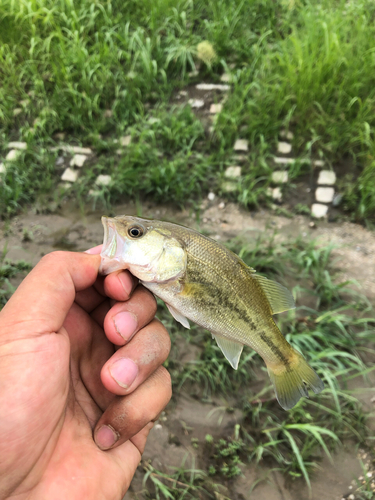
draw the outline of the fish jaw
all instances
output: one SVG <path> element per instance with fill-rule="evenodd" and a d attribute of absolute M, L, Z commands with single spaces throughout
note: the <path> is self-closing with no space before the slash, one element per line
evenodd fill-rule
<path fill-rule="evenodd" d="M 104 234 L 103 245 L 101 253 L 101 262 L 98 273 L 106 275 L 120 269 L 126 269 L 127 267 L 122 258 L 123 252 L 123 242 L 121 238 L 119 238 L 116 229 L 116 224 L 114 220 L 108 217 L 103 216 L 101 220 L 104 228 Z"/>

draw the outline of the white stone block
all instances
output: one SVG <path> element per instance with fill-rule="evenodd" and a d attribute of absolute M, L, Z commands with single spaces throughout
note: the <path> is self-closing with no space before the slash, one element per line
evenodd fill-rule
<path fill-rule="evenodd" d="M 282 194 L 280 186 L 272 189 L 272 198 L 277 201 L 281 201 L 282 199 Z"/>
<path fill-rule="evenodd" d="M 61 177 L 61 180 L 64 181 L 73 183 L 76 182 L 76 181 L 78 177 L 78 172 L 73 170 L 72 169 L 68 167 L 64 172 Z"/>
<path fill-rule="evenodd" d="M 272 174 L 272 181 L 275 183 L 286 183 L 288 180 L 288 172 L 286 171 L 274 171 Z"/>
<path fill-rule="evenodd" d="M 13 161 L 17 159 L 20 153 L 20 150 L 15 149 L 11 149 L 6 156 L 5 160 L 6 159 L 8 161 Z"/>
<path fill-rule="evenodd" d="M 248 151 L 248 141 L 243 139 L 237 139 L 235 142 L 234 146 L 234 150 L 237 151 Z"/>
<path fill-rule="evenodd" d="M 10 149 L 14 149 L 23 150 L 27 149 L 27 144 L 26 142 L 12 141 L 14 142 L 9 142 L 7 147 Z"/>
<path fill-rule="evenodd" d="M 111 180 L 112 180 L 110 175 L 108 175 L 100 174 L 97 178 L 96 180 L 96 184 L 106 186 L 110 184 Z"/>
<path fill-rule="evenodd" d="M 331 203 L 334 197 L 334 188 L 330 187 L 318 187 L 315 193 L 316 199 L 318 202 L 327 203 Z"/>
<path fill-rule="evenodd" d="M 328 211 L 328 207 L 327 205 L 323 205 L 319 203 L 316 203 L 312 205 L 311 210 L 311 215 L 316 218 L 321 218 L 326 216 Z"/>
<path fill-rule="evenodd" d="M 121 146 L 125 147 L 130 145 L 132 137 L 130 136 L 132 135 L 129 135 L 121 137 L 119 143 L 120 141 Z M 151 119 L 147 120 L 150 122 Z"/>
<path fill-rule="evenodd" d="M 90 148 L 86 148 L 77 146 L 67 146 L 66 151 L 68 151 L 72 150 L 74 154 L 79 154 L 88 155 L 92 154 L 92 150 Z"/>
<path fill-rule="evenodd" d="M 224 175 L 228 178 L 239 178 L 241 175 L 241 167 L 239 166 L 229 166 L 225 171 Z"/>
<path fill-rule="evenodd" d="M 291 164 L 295 162 L 297 160 L 293 158 L 292 158 L 274 157 L 274 162 L 277 164 L 282 164 L 286 165 L 287 164 Z"/>
<path fill-rule="evenodd" d="M 221 112 L 223 107 L 223 105 L 221 104 L 211 104 L 210 109 L 210 113 L 212 114 L 216 114 Z"/>
<path fill-rule="evenodd" d="M 292 145 L 291 144 L 286 142 L 285 142 L 282 141 L 278 142 L 278 147 L 277 149 L 279 153 L 284 154 L 288 154 L 290 153 L 292 149 Z"/>
<path fill-rule="evenodd" d="M 82 154 L 75 154 L 73 158 L 72 158 L 70 162 L 70 166 L 72 167 L 76 166 L 77 167 L 82 167 L 87 159 L 87 156 Z"/>
<path fill-rule="evenodd" d="M 189 101 L 188 101 L 192 108 L 194 108 L 198 109 L 204 106 L 205 103 L 204 100 L 200 99 L 189 99 Z"/>
<path fill-rule="evenodd" d="M 209 90 L 207 91 L 214 90 L 226 91 L 230 90 L 230 86 L 229 85 L 221 84 L 215 84 L 199 83 L 201 84 L 197 84 L 196 87 L 199 90 Z"/>
<path fill-rule="evenodd" d="M 207 197 L 209 201 L 213 201 L 215 198 L 215 194 L 213 192 L 209 192 Z"/>
<path fill-rule="evenodd" d="M 318 183 L 320 185 L 331 185 L 335 184 L 336 180 L 336 176 L 335 172 L 326 170 L 323 170 L 319 172 Z"/>

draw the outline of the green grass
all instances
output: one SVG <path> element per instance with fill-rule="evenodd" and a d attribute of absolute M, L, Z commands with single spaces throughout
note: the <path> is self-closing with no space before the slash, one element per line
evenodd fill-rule
<path fill-rule="evenodd" d="M 24 261 L 12 262 L 5 259 L 6 255 L 6 248 L 0 256 L 0 309 L 4 306 L 14 292 L 16 288 L 11 283 L 10 279 L 15 278 L 24 277 L 26 273 L 32 269 L 32 265 Z"/>
<path fill-rule="evenodd" d="M 361 175 L 357 182 L 343 184 L 344 207 L 356 220 L 374 220 L 373 160 L 375 148 L 374 127 L 374 4 L 369 0 L 349 2 L 342 0 L 279 1 L 255 0 L 213 0 L 192 2 L 187 0 L 149 0 L 140 3 L 112 0 L 106 2 L 34 0 L 1 0 L 0 5 L 0 155 L 5 156 L 7 141 L 20 139 L 27 142 L 29 148 L 9 168 L 0 185 L 0 216 L 9 216 L 41 197 L 44 203 L 51 198 L 58 201 L 70 196 L 83 205 L 89 201 L 107 207 L 125 197 L 172 201 L 180 204 L 193 203 L 211 188 L 249 207 L 267 203 L 266 191 L 274 165 L 271 158 L 280 128 L 285 127 L 294 132 L 293 148 L 298 158 L 305 161 L 290 167 L 290 179 L 311 168 L 306 162 L 317 155 L 332 164 L 340 178 L 341 159 L 360 165 Z M 170 104 L 177 90 L 197 81 L 218 81 L 223 71 L 232 73 L 232 89 L 210 135 L 188 108 Z M 69 192 L 56 188 L 60 174 L 53 166 L 56 155 L 48 153 L 55 132 L 66 132 L 66 142 L 93 146 L 96 151 L 95 165 L 85 169 L 80 182 Z M 249 139 L 250 151 L 236 190 L 230 195 L 223 190 L 223 172 L 233 161 L 233 142 L 238 136 Z M 133 144 L 120 159 L 113 140 L 128 132 L 133 134 Z M 113 174 L 113 182 L 106 188 L 94 189 L 96 175 L 102 172 Z M 202 56 L 202 43 L 210 49 Z"/>

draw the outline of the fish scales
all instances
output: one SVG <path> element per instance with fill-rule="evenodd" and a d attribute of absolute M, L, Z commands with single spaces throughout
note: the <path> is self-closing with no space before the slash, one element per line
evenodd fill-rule
<path fill-rule="evenodd" d="M 101 270 L 104 274 L 125 267 L 141 280 L 142 284 L 165 302 L 175 318 L 188 328 L 187 318 L 211 332 L 225 356 L 233 367 L 237 368 L 243 345 L 248 345 L 260 354 L 266 363 L 279 402 L 283 408 L 288 409 L 295 405 L 302 396 L 308 396 L 306 385 L 318 394 L 323 388 L 323 383 L 301 354 L 288 343 L 279 330 L 272 315 L 295 307 L 291 294 L 281 285 L 259 276 L 236 255 L 217 242 L 191 229 L 167 222 L 155 221 L 126 216 L 111 219 L 103 217 L 105 232 Z"/>

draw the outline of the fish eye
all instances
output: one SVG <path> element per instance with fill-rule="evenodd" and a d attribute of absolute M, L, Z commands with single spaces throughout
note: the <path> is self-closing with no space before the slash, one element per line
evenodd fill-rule
<path fill-rule="evenodd" d="M 141 226 L 137 225 L 135 226 L 133 226 L 128 229 L 128 235 L 132 238 L 139 238 L 144 234 L 144 230 Z"/>

